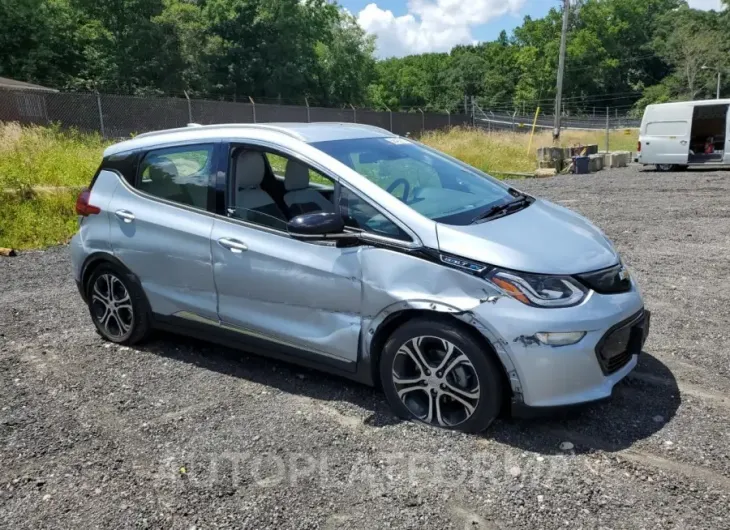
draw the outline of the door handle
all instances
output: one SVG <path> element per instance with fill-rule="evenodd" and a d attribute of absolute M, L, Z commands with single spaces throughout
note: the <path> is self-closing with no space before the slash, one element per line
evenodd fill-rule
<path fill-rule="evenodd" d="M 125 210 L 117 210 L 115 213 L 116 216 L 124 222 L 126 223 L 130 223 L 134 221 L 135 217 L 133 213 L 129 211 Z"/>
<path fill-rule="evenodd" d="M 240 253 L 244 251 L 248 250 L 247 245 L 240 241 L 235 239 L 226 238 L 218 239 L 218 243 L 225 248 L 229 249 L 232 253 Z"/>
<path fill-rule="evenodd" d="M 681 145 L 687 145 L 688 142 L 685 140 L 683 140 L 679 143 L 681 143 Z"/>

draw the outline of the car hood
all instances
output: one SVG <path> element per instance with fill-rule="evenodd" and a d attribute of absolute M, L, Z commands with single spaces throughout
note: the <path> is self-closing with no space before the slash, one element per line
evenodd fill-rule
<path fill-rule="evenodd" d="M 551 274 L 574 274 L 597 270 L 615 265 L 620 260 L 612 245 L 600 230 L 584 217 L 561 206 L 537 198 L 534 203 L 520 211 L 494 220 L 471 225 L 459 226 L 436 223 L 440 251 L 517 271 Z"/>

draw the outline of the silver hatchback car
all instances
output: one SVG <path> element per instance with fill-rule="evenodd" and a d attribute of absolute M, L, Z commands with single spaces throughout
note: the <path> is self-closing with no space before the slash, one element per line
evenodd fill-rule
<path fill-rule="evenodd" d="M 610 242 L 599 229 L 575 212 L 526 194 L 429 147 L 378 128 L 354 124 L 199 125 L 145 134 L 109 147 L 90 186 L 76 201 L 81 225 L 71 244 L 75 278 L 98 331 L 108 341 L 130 345 L 144 339 L 153 328 L 171 330 L 335 373 L 382 389 L 396 414 L 445 428 L 474 432 L 484 430 L 507 405 L 541 408 L 577 404 L 609 397 L 615 384 L 634 368 L 649 330 L 649 316 L 637 287 Z"/>

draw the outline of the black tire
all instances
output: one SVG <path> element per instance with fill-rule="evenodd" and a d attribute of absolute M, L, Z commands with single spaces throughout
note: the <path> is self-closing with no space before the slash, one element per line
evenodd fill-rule
<path fill-rule="evenodd" d="M 419 318 L 409 321 L 394 331 L 386 342 L 380 360 L 379 367 L 382 386 L 387 399 L 393 410 L 400 418 L 411 419 L 439 427 L 471 433 L 484 431 L 496 418 L 500 412 L 503 398 L 502 367 L 490 351 L 485 351 L 485 346 L 460 325 L 439 319 Z M 412 355 L 404 355 L 402 348 L 411 348 L 416 344 L 416 340 L 430 367 L 426 370 L 432 373 L 428 375 L 417 367 Z M 443 344 L 444 353 L 449 349 L 448 342 L 453 346 L 453 362 L 446 362 L 446 368 L 440 372 L 434 371 L 443 358 L 438 345 L 440 341 L 448 341 Z M 476 402 L 471 398 L 457 402 L 451 397 L 455 394 L 462 398 L 470 394 L 479 396 Z M 456 386 L 460 391 L 465 390 L 463 394 L 451 391 L 459 381 L 459 373 L 463 384 Z M 431 411 L 436 410 L 436 400 L 438 404 L 439 415 L 427 413 L 427 401 Z M 419 383 L 410 383 L 421 375 L 424 380 L 420 383 L 425 388 L 417 388 Z M 469 361 L 456 362 L 462 352 Z M 468 408 L 461 405 L 465 401 L 473 405 L 471 414 Z M 410 377 L 408 385 L 402 386 L 394 380 L 404 381 Z M 449 409 L 456 410 L 449 415 L 450 421 L 444 421 Z M 464 410 L 460 417 L 458 410 L 460 406 Z M 403 392 L 404 400 L 399 397 L 399 390 Z M 411 368 L 412 375 L 403 375 Z M 413 410 L 421 410 L 423 414 L 416 414 Z M 461 370 L 457 375 L 456 369 Z M 428 362 L 435 359 L 435 363 Z"/>
<path fill-rule="evenodd" d="M 90 276 L 86 284 L 86 296 L 91 317 L 97 331 L 104 339 L 118 344 L 131 345 L 142 341 L 148 337 L 151 329 L 148 305 L 143 292 L 129 272 L 113 265 L 105 263 L 97 267 Z M 122 294 L 122 287 L 128 295 L 128 303 L 122 303 L 116 307 L 111 316 L 107 313 L 109 305 L 101 299 L 105 293 L 104 285 L 111 285 L 108 299 L 116 304 L 118 300 L 126 300 Z M 98 281 L 100 290 L 94 291 Z M 108 283 L 107 278 L 113 278 Z"/>
<path fill-rule="evenodd" d="M 656 170 L 659 172 L 669 172 L 674 171 L 676 166 L 672 164 L 656 164 Z"/>

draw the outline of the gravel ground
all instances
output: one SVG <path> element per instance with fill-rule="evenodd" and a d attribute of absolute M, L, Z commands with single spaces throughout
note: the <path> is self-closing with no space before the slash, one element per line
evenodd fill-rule
<path fill-rule="evenodd" d="M 578 411 L 534 420 L 500 420 L 483 436 L 455 434 L 393 419 L 379 392 L 341 379 L 166 334 L 139 348 L 117 347 L 99 340 L 73 283 L 66 247 L 0 259 L 0 526 L 8 528 L 167 527 L 348 528 L 730 528 L 730 257 L 730 172 L 657 173 L 631 168 L 592 175 L 514 182 L 517 187 L 561 203 L 590 217 L 614 240 L 640 282 L 653 317 L 652 333 L 636 372 L 617 386 L 613 400 Z"/>

